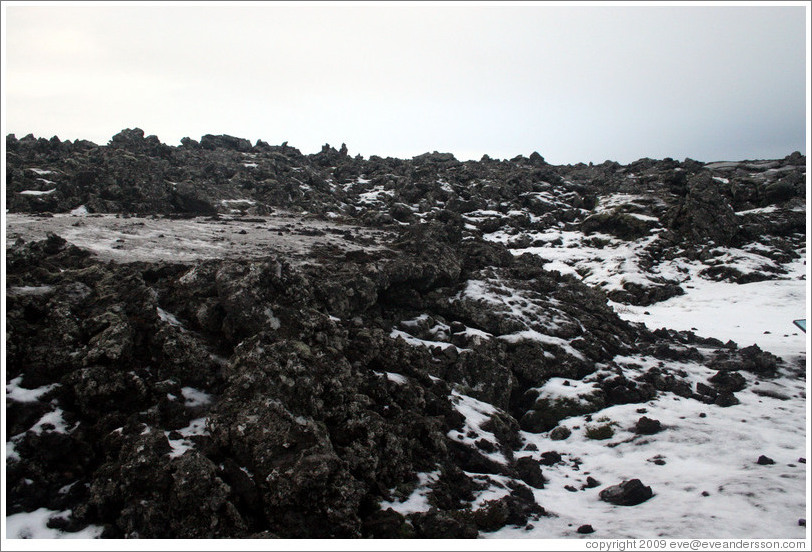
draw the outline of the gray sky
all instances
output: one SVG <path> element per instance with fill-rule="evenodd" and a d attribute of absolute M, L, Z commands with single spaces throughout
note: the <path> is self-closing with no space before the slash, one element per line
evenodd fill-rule
<path fill-rule="evenodd" d="M 223 133 L 276 144 L 286 141 L 308 154 L 319 150 L 321 145 L 346 143 L 351 154 L 409 157 L 431 150 L 453 152 L 459 159 L 506 158 L 537 151 L 553 164 L 611 160 L 627 163 L 642 157 L 710 160 L 783 157 L 795 150 L 806 151 L 806 57 L 809 45 L 805 27 L 809 13 L 802 2 L 787 6 L 641 6 L 418 4 L 315 5 L 311 4 L 181 5 L 18 5 L 4 1 L 4 133 L 91 140 L 103 145 L 122 128 L 139 127 L 174 146 L 185 136 Z"/>

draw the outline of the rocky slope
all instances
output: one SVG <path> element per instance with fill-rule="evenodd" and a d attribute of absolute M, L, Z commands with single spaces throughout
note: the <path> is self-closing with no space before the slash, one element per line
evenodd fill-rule
<path fill-rule="evenodd" d="M 128 128 L 105 145 L 7 136 L 6 470 L 8 515 L 44 509 L 54 512 L 50 526 L 69 532 L 95 526 L 102 537 L 293 537 L 476 537 L 507 526 L 526 527 L 555 512 L 555 500 L 544 496 L 547 468 L 565 461 L 569 417 L 594 415 L 613 405 L 644 404 L 670 395 L 717 408 L 731 407 L 752 378 L 767 379 L 799 368 L 757 347 L 630 323 L 620 318 L 611 304 L 649 305 L 682 293 L 694 276 L 742 283 L 782 277 L 805 245 L 805 158 L 796 153 L 778 161 L 704 164 L 687 159 L 552 167 L 538 155 L 466 163 L 436 152 L 409 160 L 350 157 L 344 147 L 304 156 L 294 148 L 210 134 L 173 148 Z M 648 500 L 645 483 L 589 480 L 584 485 L 615 505 Z M 562 453 L 538 450 L 527 436 L 543 434 L 562 442 Z M 695 362 L 712 370 L 712 378 L 695 382 L 680 366 Z M 635 430 L 640 436 L 659 432 L 659 421 L 641 417 Z M 611 426 L 588 427 L 599 441 Z"/>

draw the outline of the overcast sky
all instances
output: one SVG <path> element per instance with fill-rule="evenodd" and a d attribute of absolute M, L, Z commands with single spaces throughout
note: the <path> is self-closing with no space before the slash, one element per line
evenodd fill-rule
<path fill-rule="evenodd" d="M 807 10 L 801 2 L 788 6 L 641 6 L 418 4 L 313 5 L 307 3 L 227 5 L 181 4 L 165 5 L 18 5 L 4 1 L 4 133 L 91 140 L 103 145 L 122 128 L 139 127 L 174 146 L 185 136 L 223 133 L 276 144 L 286 141 L 306 153 L 317 152 L 322 144 L 347 145 L 351 154 L 409 157 L 434 150 L 454 153 L 459 159 L 506 158 L 537 151 L 553 164 L 614 160 L 625 163 L 644 157 L 694 158 L 702 161 L 783 157 L 795 150 L 806 151 L 806 102 Z"/>

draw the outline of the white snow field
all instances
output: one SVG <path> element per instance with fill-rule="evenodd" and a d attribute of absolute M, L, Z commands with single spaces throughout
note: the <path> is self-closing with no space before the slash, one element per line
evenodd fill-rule
<path fill-rule="evenodd" d="M 796 319 L 808 319 L 807 304 L 806 255 L 804 250 L 802 258 L 784 265 L 788 272 L 786 279 L 739 284 L 724 282 L 714 282 L 695 276 L 685 288 L 686 294 L 646 307 L 613 305 L 622 317 L 628 320 L 645 323 L 651 330 L 662 327 L 679 330 L 691 330 L 699 336 L 713 337 L 726 341 L 730 339 L 742 347 L 754 344 L 788 361 L 795 361 L 806 355 L 806 340 L 803 332 L 791 322 Z"/>

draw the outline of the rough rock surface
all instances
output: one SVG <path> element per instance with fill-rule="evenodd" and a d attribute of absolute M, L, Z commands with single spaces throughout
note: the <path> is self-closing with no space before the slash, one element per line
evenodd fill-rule
<path fill-rule="evenodd" d="M 634 506 L 643 503 L 653 496 L 652 488 L 644 485 L 639 479 L 632 479 L 616 485 L 608 487 L 601 491 L 599 495 L 601 500 L 617 505 L 624 506 Z"/>
<path fill-rule="evenodd" d="M 7 430 L 11 445 L 6 470 L 8 513 L 72 510 L 65 531 L 102 525 L 105 537 L 178 538 L 469 538 L 510 525 L 523 526 L 544 514 L 545 481 L 538 457 L 549 467 L 564 461 L 570 430 L 560 422 L 614 405 L 644 403 L 664 393 L 721 406 L 733 404 L 749 377 L 771 377 L 783 361 L 762 350 L 624 322 L 606 300 L 647 305 L 683 292 L 678 283 L 647 271 L 660 259 L 686 257 L 705 263 L 713 278 L 745 281 L 777 269 L 766 256 L 759 274 L 733 274 L 713 248 L 746 244 L 757 235 L 774 244 L 770 255 L 792 258 L 804 227 L 803 156 L 776 161 L 762 179 L 750 178 L 746 162 L 719 171 L 694 161 L 644 160 L 625 167 L 618 164 L 551 166 L 540 155 L 465 163 L 437 151 L 410 160 L 350 157 L 345 146 L 306 156 L 291 147 L 210 134 L 173 148 L 137 129 L 125 129 L 106 145 L 8 136 L 6 203 L 13 217 L 6 246 L 7 302 L 6 366 Z M 594 247 L 607 247 L 614 239 L 645 241 L 647 285 L 631 282 L 612 289 L 551 265 L 533 247 L 550 245 L 537 235 L 551 228 L 589 233 Z M 703 362 L 718 373 L 695 385 L 666 365 L 643 372 L 615 358 L 637 354 L 660 360 Z M 601 498 L 616 504 L 637 504 L 652 497 L 651 489 L 634 480 L 601 491 Z M 521 432 L 549 432 L 562 450 L 530 455 Z M 661 425 L 643 416 L 637 433 L 653 435 Z M 547 387 L 563 382 L 579 392 L 555 397 Z M 641 196 L 620 205 L 605 202 L 608 193 Z M 410 496 L 425 500 L 425 508 L 409 512 Z M 496 489 L 502 494 L 477 503 L 482 493 Z M 780 211 L 768 219 L 757 212 L 765 207 Z"/>

